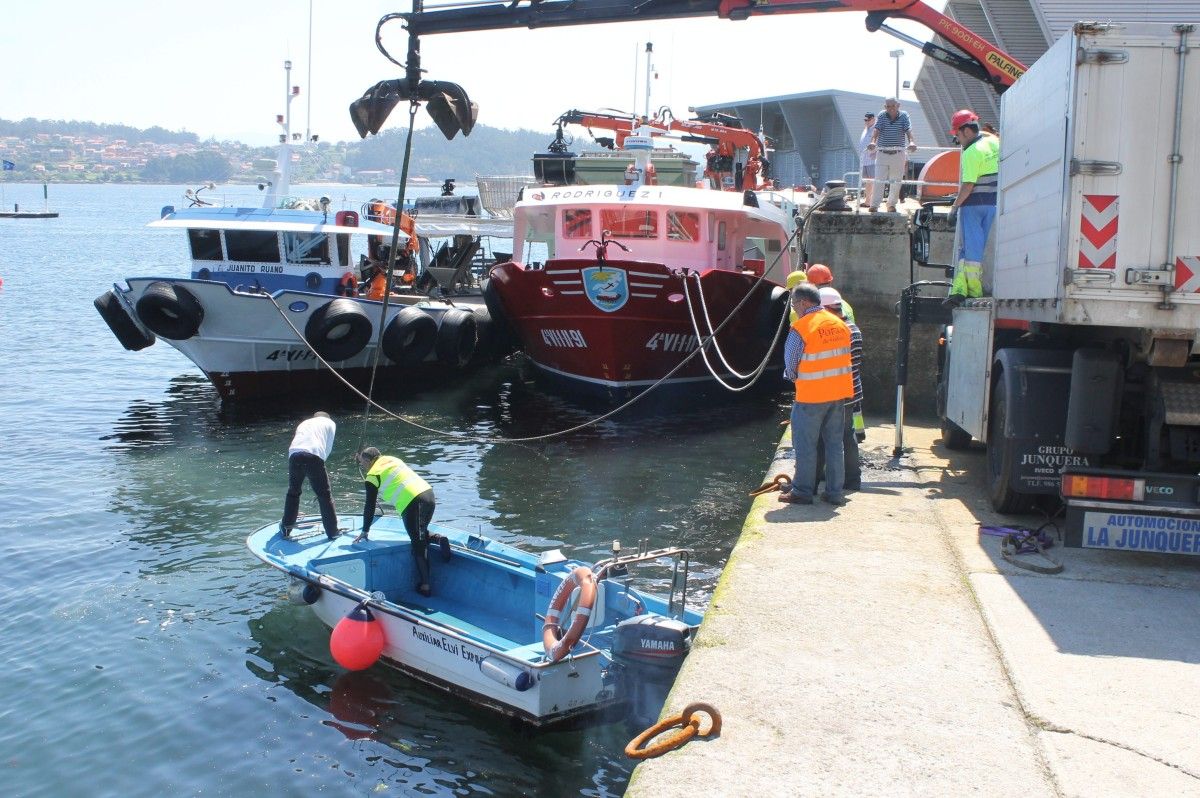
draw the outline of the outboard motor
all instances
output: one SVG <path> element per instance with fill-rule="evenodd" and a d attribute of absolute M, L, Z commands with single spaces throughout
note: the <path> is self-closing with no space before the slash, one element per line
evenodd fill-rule
<path fill-rule="evenodd" d="M 614 662 L 621 667 L 621 694 L 629 699 L 629 721 L 643 728 L 657 719 L 679 669 L 691 646 L 691 629 L 682 621 L 657 615 L 649 614 L 628 619 L 616 625 L 612 650 Z"/>

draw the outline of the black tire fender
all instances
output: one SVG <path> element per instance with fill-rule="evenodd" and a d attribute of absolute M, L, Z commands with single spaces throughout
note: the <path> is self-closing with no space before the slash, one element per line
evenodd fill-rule
<path fill-rule="evenodd" d="M 482 294 L 492 325 L 488 334 L 494 343 L 494 350 L 496 354 L 501 355 L 506 354 L 517 347 L 518 339 L 515 331 L 506 313 L 498 291 L 491 276 L 482 283 Z"/>
<path fill-rule="evenodd" d="M 114 335 L 126 350 L 138 351 L 152 345 L 155 341 L 154 335 L 145 333 L 137 324 L 115 293 L 110 290 L 95 299 L 94 306 Z"/>
<path fill-rule="evenodd" d="M 136 302 L 135 308 L 138 318 L 147 328 L 160 337 L 178 341 L 189 339 L 197 333 L 204 318 L 203 308 L 197 298 L 183 286 L 160 281 L 149 284 Z"/>
<path fill-rule="evenodd" d="M 465 367 L 474 355 L 478 340 L 478 327 L 475 316 L 471 311 L 454 308 L 446 311 L 442 316 L 437 335 L 436 352 L 438 361 L 444 365 L 457 368 Z"/>
<path fill-rule="evenodd" d="M 768 299 L 760 308 L 760 313 L 758 321 L 758 332 L 760 337 L 769 341 L 778 331 L 782 316 L 788 311 L 790 292 L 785 288 L 776 286 L 771 289 Z"/>
<path fill-rule="evenodd" d="M 433 349 L 438 337 L 438 324 L 428 313 L 414 307 L 405 307 L 391 319 L 384 331 L 382 343 L 383 353 L 394 363 L 404 366 L 413 366 L 423 361 Z"/>
<path fill-rule="evenodd" d="M 370 340 L 372 333 L 372 324 L 368 316 L 355 300 L 344 298 L 334 299 L 317 309 L 305 325 L 305 337 L 310 346 L 325 360 L 333 362 L 344 361 L 360 353 Z"/>

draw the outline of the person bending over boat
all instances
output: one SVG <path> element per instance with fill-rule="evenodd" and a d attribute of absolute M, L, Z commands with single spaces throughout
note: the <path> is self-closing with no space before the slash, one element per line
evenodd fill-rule
<path fill-rule="evenodd" d="M 337 524 L 337 518 L 331 494 L 329 479 L 325 464 L 333 445 L 337 425 L 326 412 L 320 411 L 299 424 L 289 448 L 289 485 L 285 498 L 284 511 L 279 530 L 281 537 L 288 538 L 297 520 L 300 496 L 304 478 L 308 479 L 317 497 L 325 533 L 330 540 L 336 539 L 340 533 Z"/>
<path fill-rule="evenodd" d="M 434 492 L 428 483 L 399 458 L 382 455 L 376 447 L 366 447 L 356 455 L 356 460 L 365 473 L 365 501 L 361 534 L 355 539 L 355 543 L 366 540 L 374 517 L 377 500 L 393 505 L 401 517 L 412 544 L 412 552 L 419 579 L 416 591 L 426 597 L 431 595 L 428 548 L 429 540 L 428 526 L 435 510 Z"/>

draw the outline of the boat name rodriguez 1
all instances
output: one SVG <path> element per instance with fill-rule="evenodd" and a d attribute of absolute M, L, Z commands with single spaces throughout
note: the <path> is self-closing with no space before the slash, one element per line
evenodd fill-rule
<path fill-rule="evenodd" d="M 602 189 L 557 189 L 552 191 L 540 190 L 529 193 L 528 198 L 534 201 L 539 201 L 565 199 L 658 199 L 663 197 L 663 192 L 659 190 L 631 187 L 626 188 L 615 187 Z"/>

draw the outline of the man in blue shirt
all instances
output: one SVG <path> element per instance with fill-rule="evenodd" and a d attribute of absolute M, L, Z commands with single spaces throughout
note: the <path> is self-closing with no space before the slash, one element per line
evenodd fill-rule
<path fill-rule="evenodd" d="M 868 200 L 869 211 L 876 212 L 880 198 L 880 186 L 887 186 L 884 190 L 888 212 L 896 212 L 900 196 L 901 182 L 904 178 L 908 152 L 916 152 L 916 147 L 907 113 L 899 110 L 899 101 L 895 98 L 887 98 L 884 111 L 877 116 L 871 143 L 867 145 L 868 150 L 876 152 L 875 178 Z"/>

